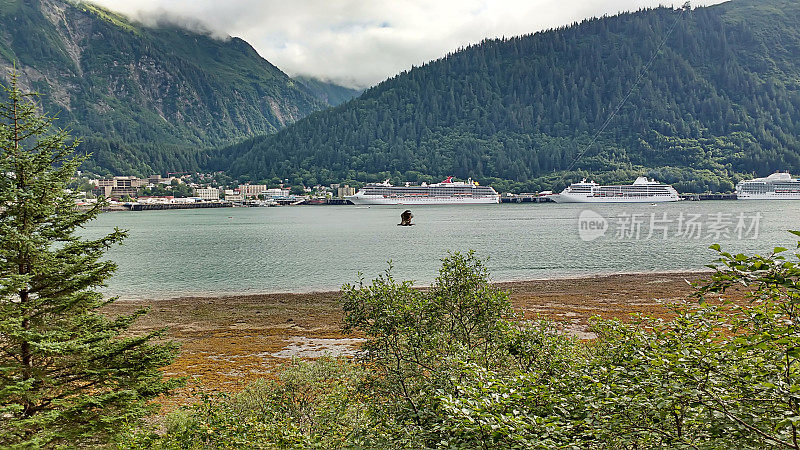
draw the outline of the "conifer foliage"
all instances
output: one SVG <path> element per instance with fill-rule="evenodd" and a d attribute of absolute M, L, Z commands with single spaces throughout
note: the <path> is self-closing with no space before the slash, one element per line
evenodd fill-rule
<path fill-rule="evenodd" d="M 106 250 L 123 239 L 126 233 L 118 229 L 96 240 L 82 239 L 76 231 L 99 213 L 99 206 L 87 211 L 76 211 L 74 195 L 65 187 L 83 160 L 73 154 L 78 143 L 64 130 L 54 127 L 52 118 L 38 112 L 30 95 L 19 91 L 16 75 L 12 73 L 10 85 L 3 88 L 8 101 L 0 105 L 0 447 L 38 447 L 60 445 L 91 445 L 106 441 L 121 424 L 133 422 L 149 412 L 148 400 L 172 389 L 178 382 L 164 379 L 159 369 L 172 361 L 177 351 L 174 343 L 153 343 L 163 332 L 138 335 L 128 332 L 130 326 L 145 310 L 111 319 L 101 314 L 99 309 L 113 300 L 105 300 L 97 290 L 113 273 L 116 265 L 101 258 Z"/>

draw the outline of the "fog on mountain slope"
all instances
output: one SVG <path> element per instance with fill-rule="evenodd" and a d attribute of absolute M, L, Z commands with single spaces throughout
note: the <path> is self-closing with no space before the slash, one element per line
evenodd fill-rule
<path fill-rule="evenodd" d="M 209 159 L 208 149 L 246 137 L 273 132 L 311 113 L 330 106 L 323 98 L 329 95 L 319 84 L 314 92 L 259 56 L 249 44 L 237 38 L 222 40 L 169 25 L 153 28 L 144 26 L 88 4 L 76 4 L 62 0 L 0 0 L 0 83 L 15 64 L 24 87 L 37 91 L 44 110 L 59 117 L 58 125 L 72 128 L 75 135 L 85 139 L 80 150 L 94 154 L 84 168 L 102 174 L 146 174 L 201 170 Z M 346 96 L 349 90 L 343 90 L 337 95 Z"/>

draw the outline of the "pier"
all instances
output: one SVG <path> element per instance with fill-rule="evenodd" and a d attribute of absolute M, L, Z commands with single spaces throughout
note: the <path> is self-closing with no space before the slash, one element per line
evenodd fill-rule
<path fill-rule="evenodd" d="M 198 202 L 194 203 L 134 203 L 130 205 L 130 211 L 163 210 L 196 209 L 201 208 L 222 208 L 231 207 L 234 205 L 229 202 Z"/>
<path fill-rule="evenodd" d="M 223 208 L 237 206 L 268 206 L 260 202 L 249 201 L 236 204 L 230 202 L 221 201 L 217 202 L 175 203 L 135 203 L 117 206 L 111 209 L 137 211 L 160 210 L 174 210 L 208 208 Z M 315 199 L 293 198 L 279 198 L 274 200 L 274 204 L 269 206 L 326 205 L 353 205 L 351 201 L 341 198 Z M 504 195 L 500 197 L 500 204 L 543 203 L 554 203 L 547 195 L 529 194 L 524 193 L 515 195 Z M 737 194 L 680 194 L 681 199 L 687 201 L 726 200 L 737 200 Z M 86 208 L 84 205 L 77 208 Z"/>
<path fill-rule="evenodd" d="M 522 193 L 517 195 L 505 195 L 501 196 L 501 203 L 545 203 L 552 202 L 554 201 L 546 196 L 541 196 L 537 194 Z"/>
<path fill-rule="evenodd" d="M 683 200 L 693 201 L 712 200 L 737 200 L 738 196 L 734 193 L 735 194 L 680 194 L 680 198 Z"/>
<path fill-rule="evenodd" d="M 327 199 L 308 199 L 299 204 L 301 205 L 353 205 L 352 201 L 342 198 L 329 198 Z"/>

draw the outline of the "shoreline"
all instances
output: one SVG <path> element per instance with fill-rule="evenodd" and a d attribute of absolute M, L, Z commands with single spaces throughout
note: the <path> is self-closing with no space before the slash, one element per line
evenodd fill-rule
<path fill-rule="evenodd" d="M 340 289 L 313 288 L 308 290 L 245 291 L 210 292 L 206 293 L 201 292 L 180 294 L 166 294 L 158 296 L 136 297 L 125 296 L 124 294 L 108 294 L 106 298 L 118 296 L 118 302 L 159 302 L 192 299 L 222 299 L 236 297 L 291 296 L 338 294 Z M 616 277 L 639 276 L 681 275 L 695 277 L 714 272 L 710 268 L 696 270 L 688 269 L 683 269 L 652 271 L 613 272 L 600 272 L 581 274 L 566 274 L 562 276 L 558 276 L 535 278 L 524 278 L 490 279 L 490 284 L 494 286 L 512 286 L 517 284 L 553 282 L 559 282 L 567 280 L 579 280 L 597 278 L 611 278 Z M 414 283 L 413 288 L 426 289 L 432 285 L 426 283 L 420 284 Z"/>

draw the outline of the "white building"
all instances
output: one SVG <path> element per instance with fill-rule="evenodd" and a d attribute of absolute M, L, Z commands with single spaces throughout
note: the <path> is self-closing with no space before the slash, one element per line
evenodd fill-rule
<path fill-rule="evenodd" d="M 225 200 L 232 202 L 241 202 L 244 200 L 244 196 L 242 195 L 238 192 L 233 190 L 228 189 L 224 190 Z"/>
<path fill-rule="evenodd" d="M 205 188 L 198 188 L 194 189 L 195 195 L 196 196 L 203 200 L 219 200 L 220 196 L 220 191 L 218 188 L 209 187 Z"/>
<path fill-rule="evenodd" d="M 255 198 L 264 193 L 268 190 L 266 185 L 256 185 L 246 184 L 239 186 L 239 192 L 243 197 L 248 198 Z"/>
<path fill-rule="evenodd" d="M 277 188 L 273 188 L 271 189 L 267 189 L 263 194 L 268 198 L 273 198 L 288 197 L 289 195 L 290 190 L 289 189 Z"/>

